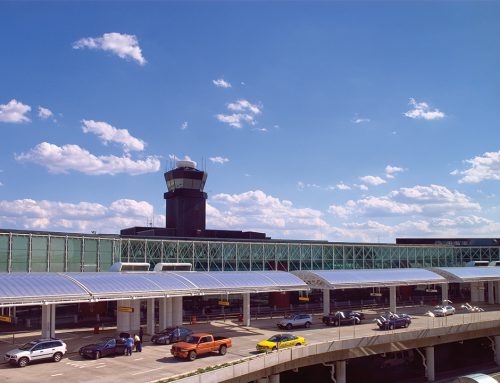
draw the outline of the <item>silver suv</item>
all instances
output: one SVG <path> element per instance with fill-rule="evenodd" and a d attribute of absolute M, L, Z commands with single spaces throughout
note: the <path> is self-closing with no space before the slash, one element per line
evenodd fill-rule
<path fill-rule="evenodd" d="M 20 367 L 24 367 L 32 361 L 37 361 L 46 359 L 50 359 L 55 362 L 59 362 L 63 357 L 67 350 L 67 346 L 62 340 L 56 339 L 38 339 L 27 343 L 17 349 L 14 349 L 7 352 L 4 359 L 12 364 L 16 364 Z"/>
<path fill-rule="evenodd" d="M 277 325 L 280 329 L 285 329 L 289 330 L 295 327 L 304 327 L 309 328 L 312 323 L 312 314 L 292 314 L 284 317 Z"/>

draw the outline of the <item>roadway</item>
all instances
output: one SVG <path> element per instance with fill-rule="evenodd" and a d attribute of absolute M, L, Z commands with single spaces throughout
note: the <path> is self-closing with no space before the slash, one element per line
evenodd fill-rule
<path fill-rule="evenodd" d="M 116 335 L 115 329 L 108 329 L 98 335 L 94 335 L 88 330 L 56 332 L 56 336 L 67 342 L 69 352 L 60 363 L 49 362 L 32 364 L 24 368 L 13 367 L 6 363 L 0 364 L 0 373 L 3 382 L 64 382 L 69 381 L 77 383 L 82 382 L 97 381 L 101 383 L 126 381 L 131 379 L 136 382 L 149 382 L 187 373 L 198 369 L 229 362 L 256 354 L 255 344 L 279 332 L 276 326 L 278 318 L 253 321 L 251 327 L 243 327 L 232 321 L 218 321 L 186 326 L 197 332 L 207 332 L 232 338 L 233 345 L 224 357 L 217 354 L 200 357 L 192 362 L 174 359 L 170 354 L 170 346 L 156 346 L 147 341 L 150 337 L 146 335 L 142 353 L 134 352 L 132 356 L 120 356 L 103 358 L 98 360 L 88 360 L 81 358 L 77 352 L 82 345 L 92 343 L 96 338 Z M 315 316 L 315 322 L 310 329 L 295 329 L 291 332 L 305 337 L 308 344 L 373 336 L 381 333 L 372 319 L 377 316 L 373 313 L 358 326 L 328 327 L 321 324 L 321 316 Z M 407 331 L 490 320 L 500 319 L 500 306 L 488 306 L 487 311 L 480 313 L 460 313 L 444 318 L 432 318 L 422 315 L 431 307 L 418 307 L 407 310 L 399 309 L 399 312 L 408 312 L 413 316 L 412 325 L 407 329 L 392 330 L 396 333 Z M 3 358 L 5 352 L 31 339 L 38 338 L 38 334 L 31 334 L 30 338 L 16 338 L 13 346 L 9 337 L 0 337 L 0 352 Z"/>

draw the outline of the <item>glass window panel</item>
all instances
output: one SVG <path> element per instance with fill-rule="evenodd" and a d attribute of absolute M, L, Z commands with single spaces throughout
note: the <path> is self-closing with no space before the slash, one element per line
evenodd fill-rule
<path fill-rule="evenodd" d="M 0 234 L 0 272 L 8 272 L 9 246 L 9 235 L 4 234 Z"/>
<path fill-rule="evenodd" d="M 65 238 L 50 236 L 50 272 L 60 272 L 65 271 L 65 252 L 66 242 Z"/>
<path fill-rule="evenodd" d="M 11 271 L 14 272 L 27 272 L 28 270 L 29 241 L 29 237 L 24 235 L 12 235 L 12 248 Z"/>
<path fill-rule="evenodd" d="M 82 271 L 82 239 L 80 238 L 68 237 L 68 260 L 67 271 Z"/>
<path fill-rule="evenodd" d="M 31 272 L 46 272 L 48 269 L 48 236 L 32 236 L 31 267 Z"/>
<path fill-rule="evenodd" d="M 107 271 L 113 263 L 113 240 L 109 239 L 100 239 L 99 244 L 99 271 Z"/>

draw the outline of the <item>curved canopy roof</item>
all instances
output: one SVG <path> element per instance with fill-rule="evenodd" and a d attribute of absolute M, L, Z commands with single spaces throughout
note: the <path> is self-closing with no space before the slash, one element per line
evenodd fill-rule
<path fill-rule="evenodd" d="M 178 296 L 218 294 L 233 294 L 250 292 L 308 290 L 306 283 L 293 274 L 280 271 L 242 272 L 178 272 L 99 272 L 65 273 L 0 273 L 0 306 L 8 306 L 38 304 L 133 299 Z"/>
<path fill-rule="evenodd" d="M 399 269 L 368 269 L 336 270 L 298 271 L 293 273 L 303 280 L 312 288 L 323 289 L 325 288 L 334 289 L 365 288 L 370 287 L 382 287 L 412 285 L 421 285 L 447 283 L 447 281 L 444 277 L 426 269 L 410 268 L 403 268 Z"/>
<path fill-rule="evenodd" d="M 446 278 L 449 282 L 454 283 L 479 282 L 484 281 L 500 281 L 500 267 L 496 266 L 487 266 L 483 267 L 452 267 L 432 268 L 428 269 Z"/>

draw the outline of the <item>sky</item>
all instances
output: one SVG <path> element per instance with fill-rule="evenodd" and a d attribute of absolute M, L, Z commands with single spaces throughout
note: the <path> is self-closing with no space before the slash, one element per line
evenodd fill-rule
<path fill-rule="evenodd" d="M 0 1 L 0 180 L 0 229 L 12 229 L 115 234 L 127 226 L 165 226 L 164 172 L 174 167 L 177 160 L 190 159 L 207 172 L 207 228 L 261 231 L 276 239 L 291 239 L 393 243 L 398 237 L 498 237 L 500 230 L 500 128 L 500 3 L 491 1 L 401 1 L 314 1 L 60 2 Z"/>

